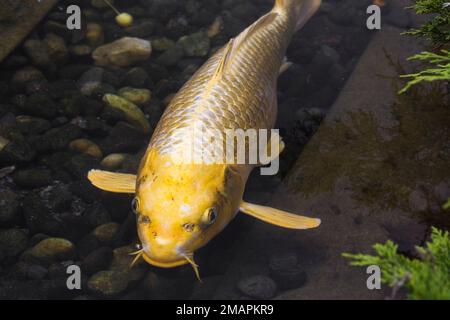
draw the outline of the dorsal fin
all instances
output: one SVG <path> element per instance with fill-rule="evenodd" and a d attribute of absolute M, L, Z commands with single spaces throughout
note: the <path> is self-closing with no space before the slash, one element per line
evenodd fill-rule
<path fill-rule="evenodd" d="M 224 49 L 224 52 L 222 57 L 219 63 L 215 73 L 214 76 L 214 78 L 221 78 L 227 65 L 230 60 L 230 56 L 233 48 L 233 45 L 235 40 L 233 39 L 231 39 L 228 43 Z"/>
<path fill-rule="evenodd" d="M 275 20 L 279 13 L 273 12 L 269 12 L 245 30 L 237 37 L 235 39 L 231 39 L 226 46 L 224 53 L 215 73 L 215 78 L 220 78 L 226 72 L 227 68 L 242 44 L 250 38 L 256 31 L 265 26 L 271 23 Z"/>

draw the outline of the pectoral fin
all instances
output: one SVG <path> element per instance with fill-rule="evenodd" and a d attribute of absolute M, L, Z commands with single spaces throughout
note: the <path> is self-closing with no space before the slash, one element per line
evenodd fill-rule
<path fill-rule="evenodd" d="M 88 178 L 94 186 L 100 189 L 111 192 L 120 193 L 135 193 L 137 175 L 110 172 L 98 170 L 91 170 L 88 174 Z"/>
<path fill-rule="evenodd" d="M 280 75 L 287 71 L 293 64 L 293 63 L 288 61 L 286 56 L 285 58 L 284 56 L 284 59 L 281 66 L 279 71 L 279 75 Z"/>
<path fill-rule="evenodd" d="M 292 229 L 306 229 L 315 228 L 319 226 L 321 222 L 321 219 L 312 218 L 301 216 L 277 209 L 259 205 L 249 203 L 242 201 L 240 206 L 240 210 L 245 213 L 256 218 L 266 222 L 272 224 L 282 227 Z"/>

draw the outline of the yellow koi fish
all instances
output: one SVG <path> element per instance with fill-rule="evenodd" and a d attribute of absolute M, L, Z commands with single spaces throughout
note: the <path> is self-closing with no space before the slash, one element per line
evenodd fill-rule
<path fill-rule="evenodd" d="M 88 175 L 89 180 L 100 189 L 112 192 L 136 194 L 132 204 L 137 217 L 137 227 L 142 249 L 135 254 L 156 267 L 170 268 L 190 263 L 199 277 L 198 267 L 195 263 L 193 255 L 195 251 L 206 244 L 226 227 L 239 211 L 274 225 L 294 229 L 314 228 L 320 225 L 320 220 L 301 216 L 276 209 L 249 203 L 242 201 L 246 181 L 255 164 L 212 163 L 180 163 L 179 158 L 188 145 L 189 130 L 199 125 L 214 130 L 243 129 L 273 129 L 277 112 L 277 97 L 276 86 L 278 76 L 285 68 L 284 56 L 293 34 L 302 27 L 320 6 L 321 0 L 276 0 L 274 8 L 213 55 L 193 76 L 175 96 L 165 111 L 155 130 L 145 155 L 142 160 L 137 175 L 91 170 Z"/>

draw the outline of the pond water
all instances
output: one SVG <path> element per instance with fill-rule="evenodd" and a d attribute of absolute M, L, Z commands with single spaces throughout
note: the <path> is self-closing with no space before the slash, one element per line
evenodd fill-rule
<path fill-rule="evenodd" d="M 273 0 L 112 0 L 117 11 L 129 13 L 134 19 L 132 26 L 122 28 L 115 20 L 116 13 L 104 0 L 76 1 L 81 11 L 81 29 L 69 30 L 66 24 L 68 17 L 67 10 L 75 1 L 64 0 L 59 2 L 18 47 L 0 66 L 0 299 L 38 298 L 97 299 L 103 298 L 134 299 L 208 298 L 214 295 L 233 258 L 240 249 L 240 242 L 255 222 L 252 218 L 240 215 L 215 239 L 196 254 L 196 262 L 200 265 L 203 285 L 199 285 L 190 266 L 168 269 L 160 269 L 141 263 L 130 269 L 131 252 L 136 251 L 137 238 L 135 217 L 130 208 L 132 196 L 106 193 L 95 189 L 85 177 L 92 168 L 107 169 L 127 173 L 135 173 L 154 129 L 171 98 L 205 61 L 222 46 L 271 9 Z M 373 1 L 353 0 L 324 0 L 316 15 L 293 38 L 286 55 L 292 66 L 280 76 L 278 86 L 279 116 L 276 124 L 286 146 L 280 157 L 280 172 L 273 176 L 261 176 L 256 169 L 248 181 L 244 199 L 260 204 L 265 204 L 294 164 L 304 147 L 314 135 L 350 76 L 374 33 L 366 28 L 366 9 Z M 125 37 L 132 37 L 150 41 L 153 49 L 149 57 L 138 44 L 126 63 L 101 61 L 111 48 L 102 54 L 92 54 L 96 49 Z M 143 134 L 127 114 L 103 102 L 104 94 L 118 94 L 134 100 L 148 121 L 148 131 Z M 82 266 L 82 290 L 68 290 L 66 286 L 66 268 L 71 265 Z M 402 28 L 409 27 L 410 21 L 401 8 L 382 7 L 390 22 Z M 10 27 L 14 22 L 7 20 L 13 13 L 1 13 L 0 28 Z M 260 279 L 264 292 L 256 294 L 274 297 L 271 286 Z M 299 288 L 303 285 L 305 273 L 299 272 L 292 277 Z M 235 285 L 242 298 L 246 298 L 246 282 Z M 288 255 L 280 260 L 289 261 L 297 257 Z M 10 7 L 11 12 L 21 9 Z"/>

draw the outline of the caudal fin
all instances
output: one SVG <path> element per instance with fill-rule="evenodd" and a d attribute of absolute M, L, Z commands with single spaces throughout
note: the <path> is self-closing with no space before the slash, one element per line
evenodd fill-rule
<path fill-rule="evenodd" d="M 303 27 L 306 23 L 315 13 L 321 5 L 321 0 L 275 0 L 275 10 L 289 13 L 294 12 L 297 18 L 297 23 L 295 31 L 297 31 Z"/>

